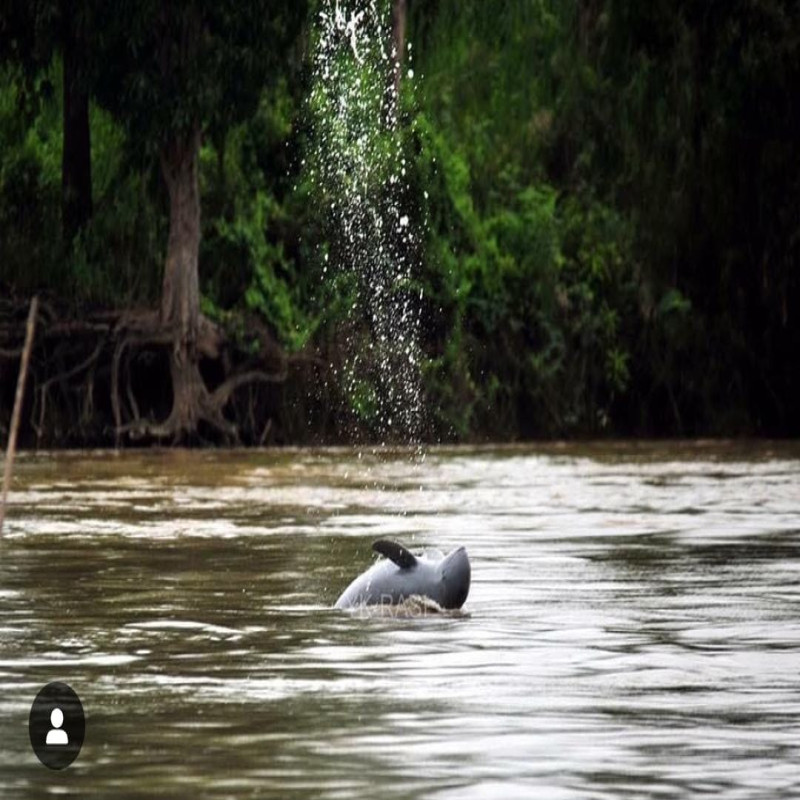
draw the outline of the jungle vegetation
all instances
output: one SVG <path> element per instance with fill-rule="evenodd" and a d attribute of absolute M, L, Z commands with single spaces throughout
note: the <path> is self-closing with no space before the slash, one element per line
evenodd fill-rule
<path fill-rule="evenodd" d="M 389 76 L 402 93 L 397 129 L 409 167 L 402 200 L 422 230 L 415 281 L 422 300 L 422 369 L 428 439 L 469 441 L 581 436 L 798 435 L 800 399 L 800 94 L 800 11 L 791 0 L 385 0 L 383 7 L 415 78 L 396 65 Z M 28 298 L 38 292 L 43 302 L 22 440 L 26 444 L 77 445 L 159 441 L 264 443 L 342 441 L 376 436 L 369 410 L 329 371 L 353 325 L 346 315 L 347 282 L 322 273 L 331 233 L 325 202 L 310 177 L 309 56 L 322 0 L 108 3 L 101 0 L 9 0 L 0 14 L 0 428 L 8 425 Z"/>

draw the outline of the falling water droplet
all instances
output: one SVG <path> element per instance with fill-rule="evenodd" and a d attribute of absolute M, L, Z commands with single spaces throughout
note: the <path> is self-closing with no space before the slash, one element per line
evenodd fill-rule
<path fill-rule="evenodd" d="M 353 275 L 357 289 L 348 323 L 342 327 L 352 333 L 343 343 L 344 363 L 336 377 L 357 414 L 372 415 L 369 422 L 381 440 L 418 439 L 421 431 L 422 397 L 420 384 L 419 309 L 416 293 L 407 285 L 418 269 L 412 259 L 418 250 L 415 228 L 408 214 L 401 211 L 406 171 L 403 143 L 398 126 L 398 97 L 389 73 L 396 59 L 391 46 L 391 25 L 385 5 L 378 0 L 323 0 L 314 52 L 310 103 L 313 129 L 310 182 L 329 211 L 332 274 Z M 369 340 L 365 342 L 363 325 L 367 324 Z M 406 74 L 410 80 L 415 72 L 409 68 Z"/>

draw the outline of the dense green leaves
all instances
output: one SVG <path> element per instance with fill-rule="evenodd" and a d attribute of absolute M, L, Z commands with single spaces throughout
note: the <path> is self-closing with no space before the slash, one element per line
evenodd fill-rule
<path fill-rule="evenodd" d="M 305 15 L 303 2 L 271 2 L 268 7 L 255 0 L 245 2 L 196 0 L 184 3 L 143 2 L 115 4 L 85 0 L 91 9 L 96 36 L 91 44 L 96 53 L 94 83 L 95 97 L 125 124 L 135 147 L 158 146 L 170 132 L 190 132 L 198 123 L 212 139 L 219 139 L 229 127 L 255 113 L 263 89 L 286 73 L 285 53 L 296 37 Z"/>
<path fill-rule="evenodd" d="M 800 20 L 796 4 L 787 0 L 654 0 L 440 0 L 409 3 L 414 79 L 404 83 L 400 120 L 408 183 L 402 201 L 424 234 L 411 287 L 422 297 L 425 390 L 436 436 L 467 438 L 616 433 L 798 433 L 800 370 L 792 368 L 800 347 L 800 157 Z M 353 282 L 324 273 L 324 253 L 333 252 L 326 205 L 334 189 L 311 185 L 306 43 L 314 19 L 292 3 L 191 2 L 167 5 L 150 3 L 75 3 L 82 32 L 87 33 L 86 80 L 90 82 L 94 217 L 69 249 L 59 234 L 62 142 L 59 4 L 12 2 L 0 16 L 0 283 L 5 291 L 51 290 L 74 301 L 119 305 L 155 302 L 166 240 L 166 197 L 158 176 L 158 150 L 167 132 L 201 126 L 204 134 L 200 169 L 203 215 L 200 278 L 206 312 L 247 334 L 247 320 L 257 318 L 284 347 L 334 361 L 343 336 L 358 336 L 347 326 Z M 373 386 L 361 380 L 344 404 L 366 420 L 376 405 Z"/>

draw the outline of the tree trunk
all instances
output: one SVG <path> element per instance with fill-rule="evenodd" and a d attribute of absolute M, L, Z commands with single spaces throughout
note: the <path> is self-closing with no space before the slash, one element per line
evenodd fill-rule
<path fill-rule="evenodd" d="M 168 188 L 170 204 L 170 219 L 168 247 L 162 291 L 161 312 L 161 325 L 172 329 L 175 339 L 175 357 L 182 362 L 196 360 L 196 348 L 200 315 L 198 264 L 201 233 L 200 222 L 200 203 L 198 177 L 198 164 L 200 141 L 199 125 L 186 135 L 174 135 L 161 152 L 162 171 Z"/>
<path fill-rule="evenodd" d="M 194 433 L 200 420 L 207 416 L 208 393 L 199 371 L 198 334 L 200 323 L 199 271 L 200 219 L 201 214 L 198 175 L 200 135 L 198 124 L 188 134 L 173 134 L 161 151 L 162 172 L 168 189 L 170 205 L 170 224 L 160 312 L 160 325 L 171 333 L 172 341 L 170 359 L 173 393 L 173 408 L 169 419 L 163 427 L 162 435 L 173 435 L 180 439 L 185 433 Z M 222 422 L 221 412 L 217 417 Z"/>
<path fill-rule="evenodd" d="M 403 59 L 405 46 L 405 37 L 407 10 L 407 0 L 392 0 L 392 17 L 390 51 L 390 61 L 391 67 L 387 80 L 384 98 L 384 111 L 387 128 L 395 129 L 398 123 L 399 101 L 402 78 Z"/>
<path fill-rule="evenodd" d="M 223 416 L 223 410 L 235 389 L 250 383 L 283 381 L 285 370 L 273 375 L 254 369 L 231 376 L 210 391 L 199 368 L 201 356 L 218 359 L 224 338 L 218 328 L 200 313 L 199 270 L 199 251 L 201 236 L 201 210 L 198 174 L 201 133 L 200 122 L 195 119 L 190 128 L 171 132 L 163 142 L 160 153 L 161 169 L 169 194 L 169 235 L 158 319 L 133 320 L 118 328 L 119 340 L 115 350 L 112 369 L 112 399 L 117 435 L 150 436 L 160 439 L 172 437 L 174 441 L 202 437 L 201 424 L 231 443 L 237 441 L 237 428 Z M 173 404 L 168 418 L 160 423 L 142 420 L 130 389 L 128 398 L 134 420 L 123 425 L 119 381 L 121 358 L 129 344 L 150 344 L 169 345 Z M 167 85 L 194 66 L 197 59 L 195 50 L 203 35 L 201 12 L 195 4 L 178 5 L 177 17 L 169 17 L 170 4 L 165 4 L 160 22 L 166 29 L 157 58 L 163 80 Z"/>
<path fill-rule="evenodd" d="M 162 170 L 168 189 L 170 204 L 170 224 L 159 323 L 162 331 L 157 336 L 167 335 L 171 340 L 170 363 L 173 394 L 173 408 L 167 420 L 160 424 L 144 424 L 137 420 L 127 428 L 160 438 L 173 437 L 177 440 L 198 434 L 199 425 L 202 421 L 223 435 L 228 443 L 236 440 L 236 428 L 224 418 L 222 411 L 232 392 L 241 385 L 255 381 L 270 382 L 283 380 L 284 374 L 268 375 L 259 371 L 252 371 L 229 378 L 210 393 L 199 370 L 199 356 L 219 357 L 220 334 L 216 327 L 200 313 L 199 274 L 200 217 L 201 213 L 198 176 L 200 127 L 196 124 L 188 134 L 173 134 L 161 151 Z"/>
<path fill-rule="evenodd" d="M 392 9 L 392 38 L 393 60 L 393 87 L 396 100 L 399 99 L 402 77 L 402 70 L 404 58 L 407 11 L 407 0 L 393 0 Z"/>
<path fill-rule="evenodd" d="M 65 244 L 69 245 L 77 233 L 86 225 L 92 213 L 91 147 L 89 117 L 89 100 L 85 85 L 83 42 L 72 3 L 67 0 L 62 7 L 63 91 L 63 143 L 62 166 L 62 233 Z"/>

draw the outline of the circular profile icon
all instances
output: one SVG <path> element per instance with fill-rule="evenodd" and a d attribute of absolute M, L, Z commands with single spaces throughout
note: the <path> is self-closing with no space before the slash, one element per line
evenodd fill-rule
<path fill-rule="evenodd" d="M 29 734 L 32 747 L 36 755 L 45 766 L 55 770 L 63 769 L 72 763 L 77 757 L 83 744 L 85 732 L 85 717 L 82 705 L 77 695 L 69 685 L 59 682 L 51 682 L 40 690 L 33 703 L 29 719 Z"/>

